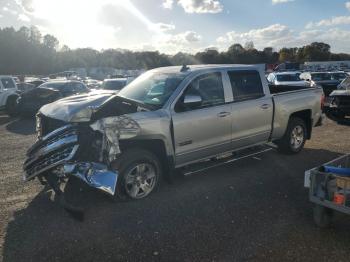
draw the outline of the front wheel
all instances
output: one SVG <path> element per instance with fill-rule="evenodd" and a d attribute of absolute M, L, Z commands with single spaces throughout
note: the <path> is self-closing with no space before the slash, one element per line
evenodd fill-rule
<path fill-rule="evenodd" d="M 115 200 L 122 200 L 133 199 L 131 200 L 143 199 L 156 190 L 160 183 L 161 173 L 161 165 L 157 157 L 152 153 L 146 150 L 140 149 L 130 149 L 121 154 L 112 164 L 112 169 L 116 170 L 119 174 L 115 196 Z"/>
<path fill-rule="evenodd" d="M 303 148 L 305 144 L 307 135 L 307 131 L 305 123 L 302 119 L 293 117 L 289 121 L 288 126 L 286 132 L 282 138 L 277 142 L 276 143 L 280 152 L 288 154 L 295 154 L 300 152 Z"/>

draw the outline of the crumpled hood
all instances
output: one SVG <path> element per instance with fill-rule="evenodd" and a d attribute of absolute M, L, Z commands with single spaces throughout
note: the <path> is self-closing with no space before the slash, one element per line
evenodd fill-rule
<path fill-rule="evenodd" d="M 44 106 L 39 110 L 39 113 L 44 115 L 48 117 L 68 122 L 72 119 L 73 116 L 82 110 L 90 106 L 93 107 L 97 107 L 101 106 L 104 102 L 112 96 L 117 94 L 117 91 L 105 90 L 97 90 L 86 94 L 70 96 L 71 97 L 64 98 Z"/>

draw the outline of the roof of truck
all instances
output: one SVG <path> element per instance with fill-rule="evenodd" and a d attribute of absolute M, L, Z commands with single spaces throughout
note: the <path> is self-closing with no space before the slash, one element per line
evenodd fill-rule
<path fill-rule="evenodd" d="M 182 72 L 191 72 L 204 70 L 211 69 L 226 69 L 230 68 L 241 69 L 258 69 L 260 68 L 256 65 L 252 65 L 234 64 L 207 64 L 203 65 L 194 65 L 176 66 L 162 67 L 154 69 L 153 70 L 153 71 L 158 72 L 175 73 L 180 72 L 184 67 L 187 69 Z"/>

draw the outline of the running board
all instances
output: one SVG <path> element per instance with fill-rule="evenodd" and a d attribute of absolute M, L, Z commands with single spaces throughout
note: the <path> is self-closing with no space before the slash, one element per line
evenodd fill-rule
<path fill-rule="evenodd" d="M 274 145 L 269 144 L 267 145 L 257 146 L 250 148 L 237 151 L 227 154 L 223 155 L 201 162 L 187 166 L 182 169 L 184 176 L 189 176 L 193 174 L 208 170 L 209 169 L 225 165 L 234 162 L 247 158 L 254 158 L 258 159 L 258 155 L 268 152 L 275 149 Z"/>

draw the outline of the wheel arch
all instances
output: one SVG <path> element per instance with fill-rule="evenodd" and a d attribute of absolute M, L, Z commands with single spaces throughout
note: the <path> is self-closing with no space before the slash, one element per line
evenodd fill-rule
<path fill-rule="evenodd" d="M 133 148 L 142 149 L 149 151 L 155 155 L 159 160 L 161 164 L 163 172 L 163 176 L 166 178 L 170 178 L 170 177 L 175 166 L 175 164 L 174 157 L 168 154 L 166 144 L 162 139 L 136 139 L 134 140 L 122 140 L 119 142 L 121 151 L 122 152 L 129 149 Z"/>
<path fill-rule="evenodd" d="M 305 125 L 306 125 L 307 137 L 305 138 L 310 139 L 311 139 L 312 129 L 313 124 L 312 123 L 312 113 L 310 109 L 306 109 L 308 110 L 303 110 L 295 112 L 290 115 L 289 120 L 289 122 L 291 118 L 299 118 L 304 121 Z"/>

